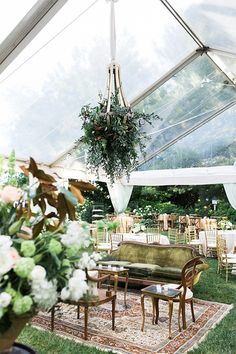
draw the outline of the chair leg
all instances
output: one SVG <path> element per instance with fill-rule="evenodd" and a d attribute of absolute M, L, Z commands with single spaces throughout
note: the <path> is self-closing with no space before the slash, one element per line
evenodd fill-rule
<path fill-rule="evenodd" d="M 114 332 L 115 328 L 115 310 L 116 300 L 116 296 L 112 301 L 112 329 Z"/>
<path fill-rule="evenodd" d="M 190 303 L 191 308 L 192 318 L 193 322 L 195 322 L 194 308 L 193 305 L 193 298 Z"/>
<path fill-rule="evenodd" d="M 159 314 L 159 300 L 157 297 L 156 302 L 156 317 L 155 324 L 158 324 Z"/>
<path fill-rule="evenodd" d="M 80 306 L 78 304 L 77 309 L 77 319 L 80 319 Z"/>
<path fill-rule="evenodd" d="M 86 305 L 84 308 L 84 339 L 87 340 L 88 338 L 87 339 L 88 335 L 87 327 L 88 325 L 88 308 Z"/>
<path fill-rule="evenodd" d="M 181 300 L 182 313 L 182 317 L 183 329 L 186 329 L 187 325 L 186 327 L 186 321 L 185 306 L 185 301 Z"/>
<path fill-rule="evenodd" d="M 55 306 L 53 306 L 51 310 L 51 330 L 53 333 L 54 329 L 54 322 L 55 310 Z"/>

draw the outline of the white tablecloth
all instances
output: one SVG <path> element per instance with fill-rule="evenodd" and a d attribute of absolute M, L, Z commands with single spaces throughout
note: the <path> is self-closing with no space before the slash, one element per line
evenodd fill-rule
<path fill-rule="evenodd" d="M 233 253 L 234 249 L 235 246 L 236 248 L 236 230 L 218 230 L 218 234 L 222 236 L 226 241 L 227 252 L 229 253 Z M 199 239 L 202 241 L 203 245 L 203 253 L 206 254 L 206 244 L 205 235 L 205 231 L 201 231 L 200 233 L 199 231 Z"/>

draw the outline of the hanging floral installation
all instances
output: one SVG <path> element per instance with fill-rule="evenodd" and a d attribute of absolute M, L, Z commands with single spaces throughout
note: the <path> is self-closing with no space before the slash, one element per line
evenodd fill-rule
<path fill-rule="evenodd" d="M 120 67 L 116 62 L 116 44 L 115 21 L 115 13 L 114 4 L 118 0 L 109 0 L 111 13 L 110 20 L 110 37 L 111 63 L 108 67 L 107 90 L 103 98 L 101 96 L 97 106 L 86 105 L 82 107 L 79 117 L 83 122 L 82 126 L 84 134 L 81 139 L 75 141 L 75 150 L 81 150 L 81 142 L 85 144 L 86 150 L 86 159 L 87 167 L 93 172 L 99 173 L 100 167 L 105 172 L 111 184 L 113 184 L 115 180 L 120 178 L 125 175 L 129 178 L 131 171 L 136 168 L 140 152 L 144 154 L 146 140 L 147 136 L 142 128 L 144 124 L 150 124 L 154 118 L 159 118 L 155 113 L 147 114 L 132 110 L 124 95 L 120 75 Z"/>
<path fill-rule="evenodd" d="M 146 123 L 150 124 L 155 114 L 145 114 L 131 110 L 130 106 L 121 106 L 118 97 L 118 93 L 111 94 L 110 106 L 110 110 L 107 112 L 108 100 L 104 99 L 99 102 L 97 106 L 93 107 L 89 105 L 83 106 L 79 117 L 82 119 L 84 135 L 78 142 L 82 142 L 86 144 L 87 166 L 98 174 L 100 167 L 104 170 L 111 183 L 114 183 L 114 180 L 125 175 L 128 177 L 137 164 L 139 155 L 139 150 L 144 153 L 146 137 L 141 127 Z"/>

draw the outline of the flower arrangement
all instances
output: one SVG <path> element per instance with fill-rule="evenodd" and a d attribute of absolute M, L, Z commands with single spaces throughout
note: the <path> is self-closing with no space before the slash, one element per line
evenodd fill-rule
<path fill-rule="evenodd" d="M 77 300 L 87 293 L 88 287 L 86 280 L 85 268 L 95 268 L 96 262 L 102 257 L 93 251 L 88 227 L 86 223 L 74 221 L 74 213 L 76 198 L 70 191 L 58 188 L 53 177 L 38 168 L 36 162 L 31 158 L 29 168 L 22 168 L 28 177 L 31 173 L 32 184 L 24 190 L 8 184 L 0 186 L 0 351 L 7 349 L 8 342 L 4 342 L 4 336 L 11 328 L 14 318 L 31 317 L 39 310 L 48 310 L 56 303 L 59 295 L 64 300 L 68 299 Z M 50 211 L 46 210 L 49 205 L 54 208 Z"/>
<path fill-rule="evenodd" d="M 138 147 L 144 154 L 146 136 L 141 127 L 146 123 L 151 123 L 152 119 L 157 116 L 152 113 L 146 114 L 131 110 L 130 106 L 121 106 L 119 102 L 118 94 L 117 92 L 111 96 L 110 108 L 108 112 L 108 99 L 100 100 L 97 106 L 93 107 L 86 105 L 82 108 L 79 117 L 83 122 L 82 127 L 84 131 L 84 136 L 75 143 L 75 150 L 81 142 L 85 143 L 86 147 L 87 163 L 91 170 L 98 174 L 99 169 L 101 166 L 113 184 L 115 179 L 120 177 L 125 174 L 128 178 L 130 173 L 136 166 L 138 159 Z"/>
<path fill-rule="evenodd" d="M 222 230 L 227 230 L 232 229 L 233 224 L 227 219 L 227 217 L 223 218 L 221 218 L 223 219 L 219 221 L 218 224 L 218 228 Z"/>

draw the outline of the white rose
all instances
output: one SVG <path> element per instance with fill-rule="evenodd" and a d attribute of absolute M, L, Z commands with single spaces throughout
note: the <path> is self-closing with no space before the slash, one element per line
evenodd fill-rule
<path fill-rule="evenodd" d="M 8 306 L 10 304 L 12 296 L 11 298 L 11 295 L 5 292 L 1 292 L 3 293 L 0 293 L 0 307 L 4 307 L 3 308 Z"/>
<path fill-rule="evenodd" d="M 76 269 L 73 273 L 73 277 L 78 278 L 78 280 L 82 280 L 80 281 L 86 280 L 86 275 L 84 271 L 80 269 Z"/>
<path fill-rule="evenodd" d="M 42 266 L 38 265 L 36 265 L 33 269 L 29 276 L 29 278 L 33 281 L 41 281 L 45 279 L 46 275 L 46 271 Z"/>
<path fill-rule="evenodd" d="M 63 288 L 61 292 L 61 296 L 60 296 L 63 301 L 67 300 L 67 298 L 68 300 L 70 296 L 70 292 L 69 289 L 65 288 Z"/>
<path fill-rule="evenodd" d="M 0 249 L 5 250 L 9 249 L 11 247 L 12 243 L 11 237 L 10 236 L 0 235 Z"/>
<path fill-rule="evenodd" d="M 5 251 L 0 249 L 0 279 L 1 277 L 1 276 L 9 272 L 12 268 L 14 264 L 13 260 L 11 256 L 10 252 L 3 252 Z"/>

